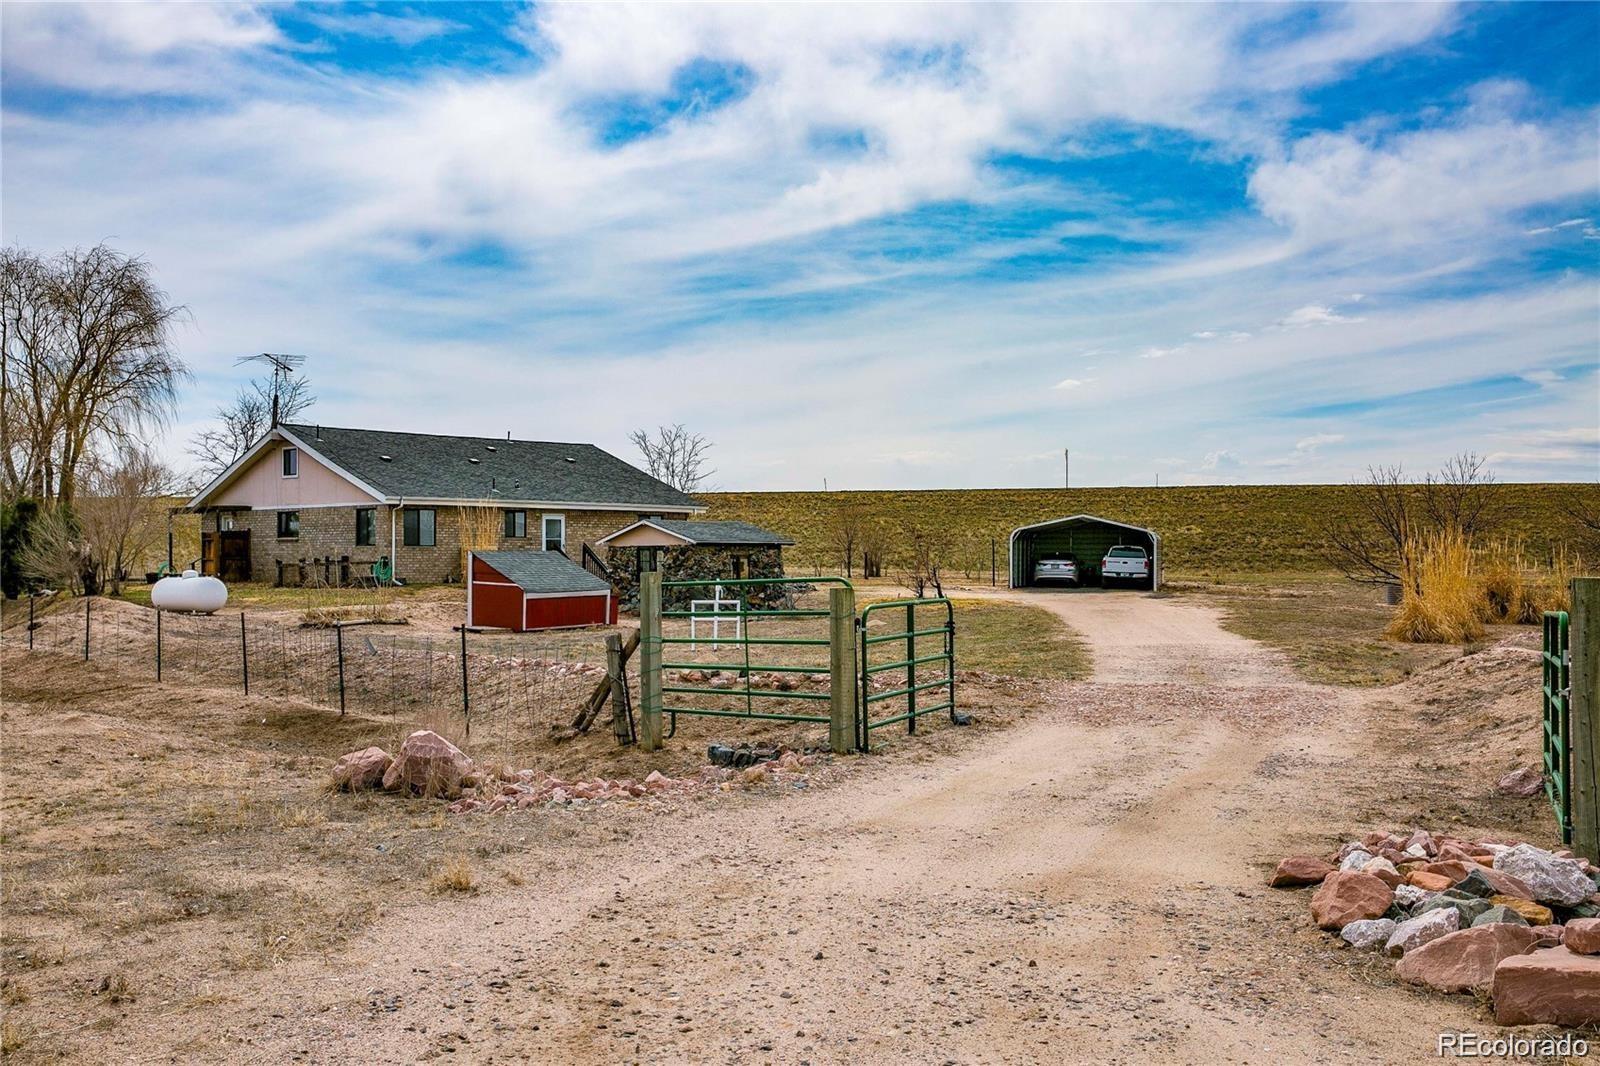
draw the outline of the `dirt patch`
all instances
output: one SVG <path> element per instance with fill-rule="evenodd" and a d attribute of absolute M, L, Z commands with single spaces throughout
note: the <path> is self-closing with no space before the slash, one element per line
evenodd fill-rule
<path fill-rule="evenodd" d="M 1545 824 L 1527 802 L 1494 800 L 1488 778 L 1523 742 L 1520 650 L 1379 697 L 1296 682 L 1283 655 L 1220 629 L 1204 606 L 1127 594 L 1016 601 L 1048 607 L 1085 635 L 1098 672 L 1093 682 L 1015 681 L 968 670 L 957 683 L 977 722 L 964 730 L 932 716 L 914 741 L 888 734 L 882 755 L 822 760 L 806 781 L 717 793 L 672 807 L 617 803 L 504 816 L 445 816 L 440 803 L 316 792 L 333 754 L 368 743 L 382 724 L 164 686 L 54 659 L 6 653 L 7 976 L 30 999 L 12 1012 L 33 1034 L 21 1054 L 343 1061 L 351 1054 L 413 1062 L 452 1053 L 472 1060 L 675 1061 L 1420 1061 L 1441 1028 L 1496 1031 L 1474 1000 L 1421 996 L 1328 944 L 1308 924 L 1300 897 L 1265 888 L 1265 873 L 1282 853 L 1329 850 L 1353 827 L 1466 822 L 1537 838 Z M 603 760 L 609 777 L 692 771 L 726 728 L 689 719 L 656 757 L 584 737 L 557 756 Z M 1463 787 L 1452 709 L 1486 738 Z M 820 737 L 820 729 L 740 725 L 768 739 Z"/>

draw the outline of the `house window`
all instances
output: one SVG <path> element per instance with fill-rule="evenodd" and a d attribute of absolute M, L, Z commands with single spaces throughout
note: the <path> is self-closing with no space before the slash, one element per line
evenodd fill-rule
<path fill-rule="evenodd" d="M 435 511 L 431 509 L 408 509 L 404 512 L 403 525 L 403 542 L 405 546 L 435 546 Z"/>
<path fill-rule="evenodd" d="M 355 543 L 359 546 L 373 546 L 376 542 L 375 508 L 357 508 L 355 512 Z"/>
<path fill-rule="evenodd" d="M 299 517 L 298 511 L 278 511 L 277 516 L 277 538 L 282 539 L 298 539 L 300 530 Z"/>
<path fill-rule="evenodd" d="M 504 515 L 504 536 L 508 538 L 526 538 L 527 534 L 526 523 L 526 511 L 520 510 L 505 510 Z"/>
<path fill-rule="evenodd" d="M 233 513 L 225 513 L 218 516 L 217 525 L 219 531 L 233 531 L 235 528 L 235 519 Z"/>
<path fill-rule="evenodd" d="M 282 453 L 282 476 L 286 478 L 298 477 L 298 448 L 290 447 L 284 449 Z"/>
<path fill-rule="evenodd" d="M 543 549 L 547 551 L 564 551 L 565 531 L 565 520 L 563 515 L 544 515 L 542 519 Z"/>

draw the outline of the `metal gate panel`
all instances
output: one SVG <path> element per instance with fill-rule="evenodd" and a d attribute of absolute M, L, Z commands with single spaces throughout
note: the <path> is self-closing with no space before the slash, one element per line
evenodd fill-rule
<path fill-rule="evenodd" d="M 1555 813 L 1564 843 L 1572 843 L 1572 830 L 1570 696 L 1571 692 L 1570 671 L 1569 615 L 1565 612 L 1546 612 L 1543 616 L 1544 628 L 1542 654 L 1543 760 L 1545 791 Z"/>

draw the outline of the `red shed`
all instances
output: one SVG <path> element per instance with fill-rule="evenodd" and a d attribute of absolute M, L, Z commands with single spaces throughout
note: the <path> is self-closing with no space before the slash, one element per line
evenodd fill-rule
<path fill-rule="evenodd" d="M 609 583 L 586 570 L 558 551 L 486 551 L 469 553 L 469 576 L 467 594 L 467 625 L 474 627 L 500 628 L 516 631 L 614 624 L 617 620 L 617 603 Z"/>

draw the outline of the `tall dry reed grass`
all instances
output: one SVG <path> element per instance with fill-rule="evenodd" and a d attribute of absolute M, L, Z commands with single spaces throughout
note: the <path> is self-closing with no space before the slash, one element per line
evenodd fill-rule
<path fill-rule="evenodd" d="M 1472 547 L 1465 536 L 1457 532 L 1445 532 L 1421 538 L 1403 563 L 1402 602 L 1385 632 L 1390 639 L 1413 643 L 1462 643 L 1478 639 L 1484 634 L 1480 604 L 1481 594 Z"/>
<path fill-rule="evenodd" d="M 1385 634 L 1392 639 L 1414 643 L 1461 643 L 1481 638 L 1486 624 L 1539 624 L 1545 611 L 1567 610 L 1570 603 L 1570 579 L 1581 569 L 1581 561 L 1560 549 L 1546 565 L 1534 562 L 1520 539 L 1497 539 L 1476 547 L 1461 533 L 1449 531 L 1419 539 L 1403 564 L 1402 602 Z"/>

